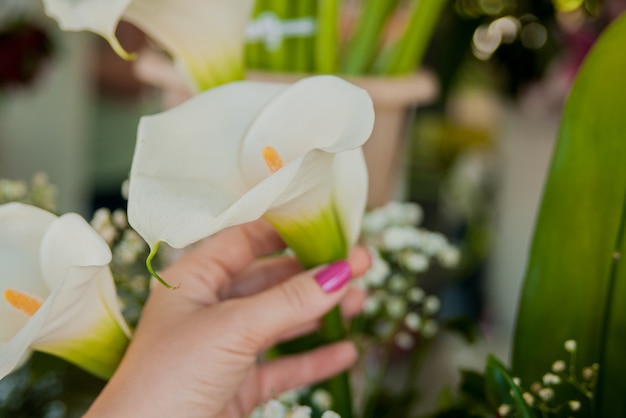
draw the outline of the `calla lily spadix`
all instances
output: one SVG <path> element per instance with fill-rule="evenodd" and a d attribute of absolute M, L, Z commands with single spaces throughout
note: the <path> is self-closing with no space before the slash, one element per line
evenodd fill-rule
<path fill-rule="evenodd" d="M 115 32 L 120 20 L 128 21 L 143 31 L 173 57 L 189 76 L 194 87 L 201 91 L 217 85 L 244 78 L 244 47 L 245 27 L 251 15 L 253 0 L 53 0 L 43 0 L 47 14 L 57 20 L 62 30 L 75 31 L 87 30 L 100 35 L 105 38 L 119 55 L 127 59 L 133 56 L 126 52 L 116 37 Z"/>
<path fill-rule="evenodd" d="M 140 121 L 136 148 L 131 170 L 128 209 L 130 223 L 154 250 L 162 240 L 175 248 L 182 248 L 227 227 L 248 222 L 264 217 L 274 225 L 303 264 L 309 267 L 344 257 L 357 238 L 367 196 L 367 172 L 361 148 L 370 135 L 374 119 L 373 103 L 365 91 L 335 76 L 317 76 L 304 79 L 292 85 L 244 81 L 227 84 L 200 94 L 177 107 L 156 115 L 142 117 Z"/>
<path fill-rule="evenodd" d="M 0 263 L 2 270 L 0 277 L 0 288 L 3 298 L 0 302 L 0 379 L 5 376 L 21 364 L 33 350 L 45 352 L 62 358 L 102 378 L 109 378 L 119 363 L 129 340 L 130 332 L 121 314 L 109 265 L 111 254 L 108 246 L 83 218 L 76 214 L 66 214 L 60 217 L 38 208 L 18 203 L 0 204 Z"/>

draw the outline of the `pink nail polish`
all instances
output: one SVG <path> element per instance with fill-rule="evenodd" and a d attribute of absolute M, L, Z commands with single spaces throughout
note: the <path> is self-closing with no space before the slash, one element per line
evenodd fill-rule
<path fill-rule="evenodd" d="M 324 268 L 315 275 L 315 279 L 325 293 L 331 293 L 340 289 L 349 281 L 352 276 L 351 268 L 348 262 L 344 260 L 340 260 L 330 264 Z"/>

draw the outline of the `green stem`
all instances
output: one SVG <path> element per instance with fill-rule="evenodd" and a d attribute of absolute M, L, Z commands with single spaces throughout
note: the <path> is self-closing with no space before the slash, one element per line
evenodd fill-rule
<path fill-rule="evenodd" d="M 354 35 L 345 51 L 342 69 L 342 73 L 349 75 L 358 75 L 365 74 L 373 61 L 377 50 L 381 42 L 380 35 L 388 17 L 395 8 L 399 0 L 367 0 L 363 2 L 361 15 L 358 20 L 357 27 Z"/>
<path fill-rule="evenodd" d="M 282 72 L 286 71 L 289 61 L 288 46 L 286 40 L 282 39 L 280 46 L 275 51 L 267 51 L 268 57 L 268 68 L 273 71 Z M 281 22 L 289 17 L 289 0 L 271 0 L 269 5 L 267 6 L 267 10 L 272 11 Z"/>
<path fill-rule="evenodd" d="M 337 73 L 338 67 L 339 35 L 338 20 L 339 16 L 340 4 L 339 0 L 318 0 L 317 29 L 315 39 L 315 68 L 316 72 L 321 73 L 332 74 Z"/>
<path fill-rule="evenodd" d="M 400 75 L 409 74 L 419 67 L 424 54 L 431 38 L 440 14 L 447 0 L 419 0 L 414 4 L 409 21 L 402 37 L 394 47 L 390 60 L 383 67 L 383 73 L 387 75 Z"/>
<path fill-rule="evenodd" d="M 291 67 L 295 72 L 306 73 L 313 71 L 313 54 L 314 48 L 313 35 L 308 36 L 299 36 L 294 39 L 293 56 L 291 58 L 293 62 Z M 315 19 L 316 13 L 316 1 L 310 0 L 300 0 L 294 4 L 295 10 L 294 17 L 299 18 L 308 18 Z"/>
<path fill-rule="evenodd" d="M 619 252 L 624 245 L 624 241 L 626 226 L 626 194 L 625 192 L 622 207 L 621 217 L 616 239 L 609 276 L 609 281 L 606 290 L 606 301 L 604 308 L 601 325 L 601 331 L 599 345 L 599 356 L 598 363 L 600 367 L 598 372 L 599 376 L 597 382 L 595 398 L 597 401 L 591 404 L 597 404 L 598 408 L 597 413 L 593 416 L 605 416 L 602 408 L 604 404 L 603 400 L 604 380 L 600 375 L 605 372 L 606 368 L 605 359 L 611 318 L 612 318 L 615 290 L 617 283 L 617 274 L 620 260 L 623 255 Z"/>
<path fill-rule="evenodd" d="M 339 414 L 343 418 L 351 418 L 353 414 L 352 407 L 352 397 L 348 372 L 343 372 L 325 381 L 324 385 L 329 392 L 333 397 L 333 410 Z M 344 328 L 342 315 L 339 307 L 335 307 L 322 318 L 322 324 L 320 332 L 321 337 L 324 343 L 333 343 L 346 339 L 346 333 Z"/>
<path fill-rule="evenodd" d="M 262 40 L 260 40 L 253 42 L 247 42 L 245 50 L 246 62 L 246 68 L 253 69 L 262 69 L 263 65 L 262 63 L 264 54 L 265 47 Z M 255 3 L 255 9 L 252 15 L 253 16 L 253 20 L 257 18 L 260 13 L 264 8 L 263 1 L 257 0 Z"/>
<path fill-rule="evenodd" d="M 152 265 L 152 261 L 157 254 L 161 241 L 157 241 L 151 249 L 150 253 L 146 260 L 146 266 L 151 275 L 155 278 L 164 286 L 169 289 L 176 289 L 180 287 L 180 284 L 176 286 L 173 286 L 169 284 L 157 274 Z"/>

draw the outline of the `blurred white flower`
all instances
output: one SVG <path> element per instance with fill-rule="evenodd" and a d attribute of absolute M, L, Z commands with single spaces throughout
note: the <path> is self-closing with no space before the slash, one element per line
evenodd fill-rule
<path fill-rule="evenodd" d="M 130 332 L 121 314 L 112 276 L 108 266 L 111 259 L 111 253 L 108 246 L 83 218 L 76 214 L 68 214 L 58 217 L 39 208 L 18 203 L 0 204 L 0 263 L 4 271 L 0 278 L 0 287 L 6 303 L 0 303 L 0 378 L 4 377 L 23 361 L 32 349 L 60 357 L 102 378 L 109 378 L 118 365 L 128 343 Z"/>

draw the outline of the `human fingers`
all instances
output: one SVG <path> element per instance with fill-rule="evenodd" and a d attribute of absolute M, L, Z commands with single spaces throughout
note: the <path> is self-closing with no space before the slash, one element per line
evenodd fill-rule
<path fill-rule="evenodd" d="M 291 255 L 281 255 L 279 256 L 271 256 L 257 260 L 247 268 L 232 278 L 228 287 L 223 289 L 221 296 L 223 298 L 232 298 L 252 295 L 271 287 L 303 271 L 302 267 L 299 263 L 296 258 Z"/>
<path fill-rule="evenodd" d="M 338 303 L 348 290 L 346 286 L 351 277 L 362 275 L 370 265 L 370 257 L 366 250 L 357 248 L 352 251 L 348 260 L 342 260 L 314 270 L 302 273 L 254 296 L 231 300 L 235 304 L 231 308 L 238 312 L 239 323 L 235 325 L 238 332 L 250 346 L 249 349 L 259 350 L 278 337 L 320 318 L 325 313 Z"/>
<path fill-rule="evenodd" d="M 347 291 L 345 296 L 341 300 L 339 304 L 341 309 L 342 316 L 345 320 L 354 317 L 362 311 L 364 301 L 366 297 L 366 293 L 360 289 L 351 287 Z M 320 324 L 320 320 L 314 320 L 295 329 L 287 331 L 285 334 L 278 336 L 276 340 L 271 342 L 267 347 L 263 347 L 264 350 L 280 342 L 288 341 L 295 338 L 305 335 L 319 329 Z"/>
<path fill-rule="evenodd" d="M 285 248 L 285 244 L 273 227 L 263 219 L 254 222 L 229 228 L 222 231 L 206 239 L 166 269 L 161 276 L 167 281 L 173 283 L 181 283 L 176 291 L 177 295 L 197 301 L 202 304 L 209 304 L 217 301 L 222 288 L 230 286 L 230 278 L 248 267 L 257 257 L 273 253 Z M 156 287 L 155 291 L 162 292 L 162 288 Z"/>
<path fill-rule="evenodd" d="M 352 366 L 358 357 L 357 349 L 352 342 L 342 341 L 315 349 L 301 354 L 286 356 L 259 366 L 257 377 L 259 384 L 258 393 L 261 398 L 258 402 L 264 402 L 288 390 L 310 385 L 328 378 Z"/>

